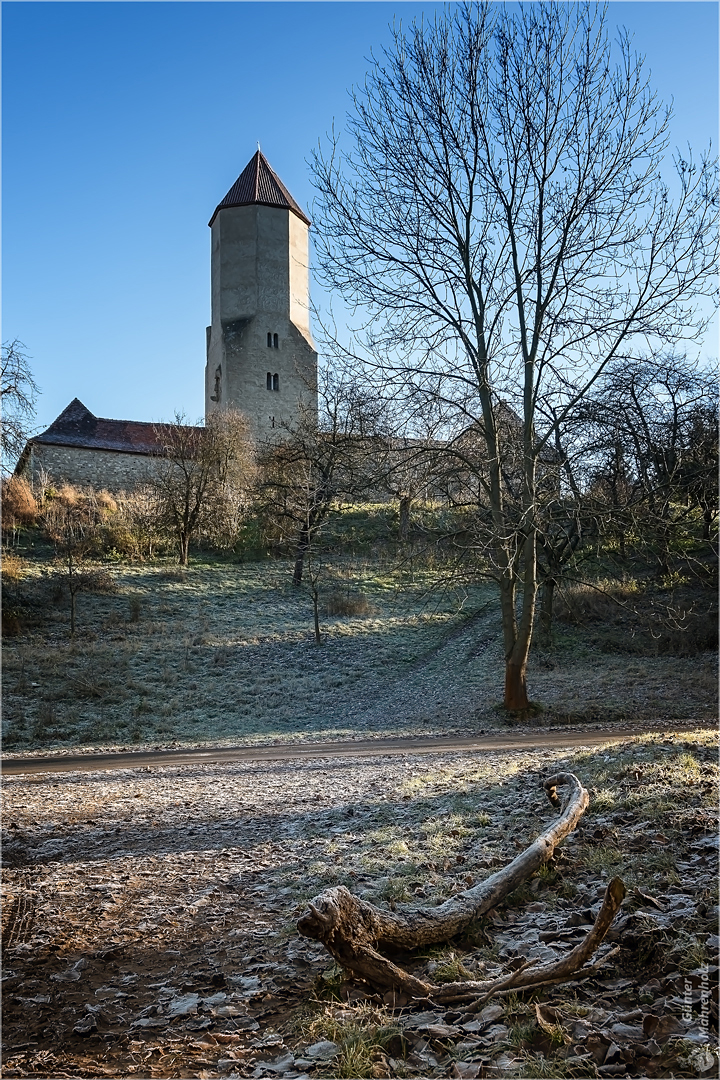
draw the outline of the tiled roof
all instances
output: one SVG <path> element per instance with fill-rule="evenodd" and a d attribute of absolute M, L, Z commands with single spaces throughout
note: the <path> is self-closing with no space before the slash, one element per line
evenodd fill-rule
<path fill-rule="evenodd" d="M 311 222 L 272 169 L 263 154 L 258 150 L 224 198 L 217 206 L 209 223 L 210 227 L 221 209 L 258 204 L 291 210 L 309 226 Z"/>
<path fill-rule="evenodd" d="M 163 433 L 173 427 L 173 425 L 99 418 L 90 412 L 79 399 L 75 398 L 46 431 L 30 440 L 35 443 L 58 445 L 149 455 L 162 454 L 164 447 Z"/>

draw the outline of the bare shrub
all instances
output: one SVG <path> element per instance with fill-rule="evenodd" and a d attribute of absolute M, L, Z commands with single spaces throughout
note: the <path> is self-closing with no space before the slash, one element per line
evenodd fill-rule
<path fill-rule="evenodd" d="M 117 583 L 108 570 L 101 568 L 89 570 L 77 575 L 79 582 L 79 586 L 82 591 L 102 594 L 117 593 Z"/>
<path fill-rule="evenodd" d="M 22 478 L 14 476 L 2 482 L 2 528 L 4 533 L 16 530 L 20 527 L 26 527 L 34 525 L 38 514 L 38 505 L 28 482 Z"/>
<path fill-rule="evenodd" d="M 96 493 L 96 498 L 98 506 L 103 512 L 113 514 L 117 513 L 119 507 L 118 503 L 111 493 L 104 489 L 103 489 Z"/>
<path fill-rule="evenodd" d="M 339 592 L 332 592 L 325 601 L 325 610 L 327 615 L 344 617 L 357 616 L 370 616 L 375 610 L 365 595 L 357 593 Z"/>
<path fill-rule="evenodd" d="M 73 485 L 69 483 L 64 483 L 57 491 L 54 498 L 63 506 L 69 508 L 75 508 L 85 501 L 83 493 Z"/>
<path fill-rule="evenodd" d="M 603 651 L 620 652 L 646 656 L 669 655 L 689 657 L 718 649 L 717 606 L 705 596 L 699 597 L 696 589 L 680 587 L 674 595 L 669 597 L 661 590 L 645 587 L 634 578 L 619 580 L 603 580 L 594 585 L 575 583 L 562 591 L 559 604 L 559 616 L 565 622 L 576 626 L 593 627 Z"/>
<path fill-rule="evenodd" d="M 719 642 L 717 610 L 697 614 L 691 612 L 685 621 L 685 625 L 665 629 L 660 634 L 656 643 L 656 650 L 659 655 L 671 655 L 683 657 L 690 657 L 703 653 L 717 651 Z"/>
<path fill-rule="evenodd" d="M 562 590 L 558 605 L 558 613 L 561 618 L 576 625 L 621 622 L 627 618 L 628 612 L 632 613 L 642 591 L 639 583 L 634 578 L 619 580 L 604 580 L 592 585 L 588 583 L 576 583 L 567 586 Z"/>
<path fill-rule="evenodd" d="M 254 452 L 246 418 L 234 409 L 210 414 L 204 428 L 186 425 L 183 415 L 177 414 L 173 424 L 158 425 L 156 431 L 163 448 L 152 483 L 152 490 L 160 511 L 159 519 L 175 540 L 180 566 L 188 566 L 190 542 L 202 537 L 218 547 L 231 548 L 239 535 L 250 504 L 249 494 L 255 474 Z"/>
<path fill-rule="evenodd" d="M 10 551 L 3 553 L 0 567 L 3 585 L 10 584 L 16 587 L 22 579 L 27 568 L 27 563 L 22 559 Z"/>
<path fill-rule="evenodd" d="M 188 581 L 188 576 L 186 571 L 182 569 L 166 569 L 157 574 L 156 580 L 160 582 L 175 583 L 180 583 Z"/>
<path fill-rule="evenodd" d="M 18 636 L 22 631 L 22 623 L 20 618 L 20 614 L 16 611 L 3 607 L 2 614 L 2 637 Z"/>

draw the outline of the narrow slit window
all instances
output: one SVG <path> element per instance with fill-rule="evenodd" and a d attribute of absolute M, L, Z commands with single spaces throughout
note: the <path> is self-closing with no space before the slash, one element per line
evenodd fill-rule
<path fill-rule="evenodd" d="M 272 377 L 272 387 L 273 391 L 279 391 L 279 376 L 276 372 Z"/>
<path fill-rule="evenodd" d="M 272 373 L 268 371 L 266 378 L 266 382 L 267 390 L 270 391 L 273 389 L 273 380 Z"/>
<path fill-rule="evenodd" d="M 276 332 L 273 336 L 273 344 L 275 349 L 279 348 L 279 342 L 278 335 Z"/>
<path fill-rule="evenodd" d="M 272 336 L 271 332 L 267 332 L 267 345 L 268 347 L 272 347 Z"/>

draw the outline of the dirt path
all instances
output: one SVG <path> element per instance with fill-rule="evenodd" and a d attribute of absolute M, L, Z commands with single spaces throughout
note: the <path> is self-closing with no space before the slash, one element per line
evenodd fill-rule
<path fill-rule="evenodd" d="M 32 774 L 54 772 L 113 770 L 215 763 L 219 762 L 293 760 L 339 757 L 369 757 L 408 754 L 433 754 L 453 750 L 481 752 L 514 749 L 536 749 L 600 744 L 615 739 L 620 740 L 641 734 L 689 730 L 698 725 L 678 723 L 639 724 L 629 726 L 583 728 L 485 735 L 482 731 L 477 736 L 389 738 L 271 745 L 138 751 L 96 754 L 17 758 L 1 758 L 2 775 Z"/>

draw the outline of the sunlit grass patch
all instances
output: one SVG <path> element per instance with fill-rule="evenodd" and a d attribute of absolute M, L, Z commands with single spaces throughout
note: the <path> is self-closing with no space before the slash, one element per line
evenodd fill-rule
<path fill-rule="evenodd" d="M 341 1007 L 317 1002 L 311 1013 L 302 1019 L 300 1027 L 303 1038 L 309 1043 L 325 1040 L 336 1043 L 340 1052 L 323 1073 L 340 1078 L 355 1078 L 359 1080 L 386 1075 L 382 1068 L 388 1044 L 400 1035 L 400 1028 L 384 1010 L 365 1004 L 354 1007 L 347 1005 Z"/>

